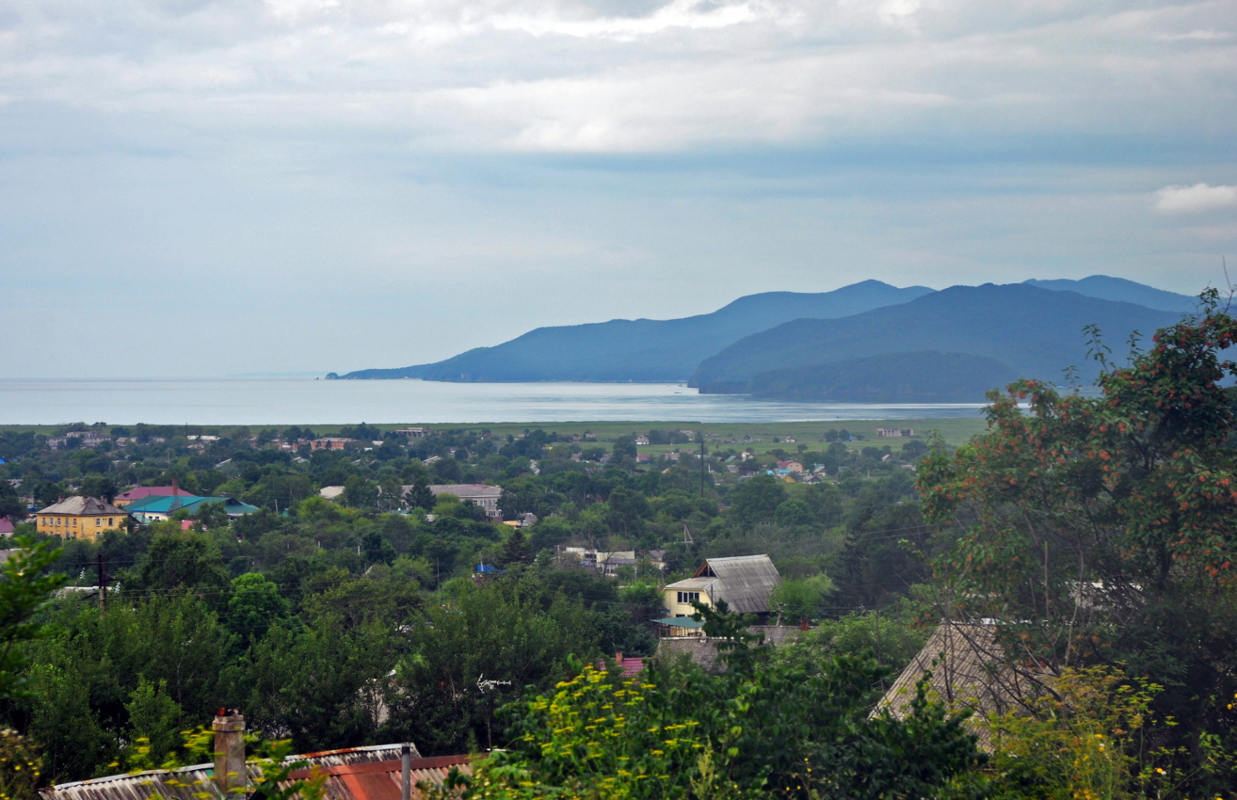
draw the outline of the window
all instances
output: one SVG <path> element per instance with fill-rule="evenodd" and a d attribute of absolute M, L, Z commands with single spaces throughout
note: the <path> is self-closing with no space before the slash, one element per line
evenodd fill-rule
<path fill-rule="evenodd" d="M 689 604 L 693 602 L 699 602 L 699 591 L 677 591 L 677 602 L 680 604 Z"/>

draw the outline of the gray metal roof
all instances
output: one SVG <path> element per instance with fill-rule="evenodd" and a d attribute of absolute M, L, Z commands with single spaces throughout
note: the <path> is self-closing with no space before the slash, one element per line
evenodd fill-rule
<path fill-rule="evenodd" d="M 125 510 L 110 504 L 99 498 L 82 496 L 73 496 L 36 512 L 40 514 L 60 514 L 77 516 L 88 515 L 101 515 L 108 514 L 123 515 L 127 513 Z"/>
<path fill-rule="evenodd" d="M 769 611 L 769 598 L 772 591 L 782 581 L 769 556 L 763 555 L 728 557 L 707 559 L 693 577 L 666 585 L 665 589 L 707 591 L 713 602 L 724 600 L 731 610 L 741 613 L 764 613 Z"/>
<path fill-rule="evenodd" d="M 762 613 L 770 611 L 769 602 L 770 594 L 782 581 L 770 558 L 765 554 L 757 555 L 714 558 L 706 559 L 694 577 L 716 577 L 721 584 L 713 586 L 712 593 L 714 600 L 723 599 L 732 610 L 742 613 Z"/>

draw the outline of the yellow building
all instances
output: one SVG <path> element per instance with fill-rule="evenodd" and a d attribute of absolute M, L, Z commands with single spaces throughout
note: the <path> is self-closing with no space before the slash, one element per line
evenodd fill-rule
<path fill-rule="evenodd" d="M 782 579 L 769 557 L 763 554 L 758 555 L 707 559 L 693 577 L 663 586 L 663 603 L 668 616 L 657 621 L 668 626 L 674 635 L 689 635 L 700 623 L 688 620 L 695 612 L 693 602 L 712 608 L 716 607 L 718 601 L 725 601 L 731 611 L 765 617 L 770 613 L 769 596 Z"/>
<path fill-rule="evenodd" d="M 128 516 L 127 512 L 98 498 L 79 496 L 74 496 L 36 512 L 36 524 L 38 532 L 66 539 L 96 540 L 104 531 L 120 529 Z"/>

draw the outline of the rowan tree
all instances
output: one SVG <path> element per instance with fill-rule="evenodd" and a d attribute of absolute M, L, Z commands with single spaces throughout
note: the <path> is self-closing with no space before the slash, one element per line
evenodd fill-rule
<path fill-rule="evenodd" d="M 1175 716 L 1181 725 L 1156 731 L 1159 745 L 1178 749 L 1182 769 L 1193 775 L 1205 757 L 1200 744 L 1209 731 L 1228 731 L 1237 723 L 1232 707 L 1237 673 L 1237 557 L 1237 481 L 1233 446 L 1234 417 L 1227 383 L 1237 374 L 1237 365 L 1222 356 L 1237 336 L 1237 321 L 1217 309 L 1217 293 L 1204 295 L 1204 313 L 1157 332 L 1148 351 L 1136 355 L 1126 367 L 1105 366 L 1094 393 L 1063 392 L 1038 380 L 1021 380 L 990 396 L 987 432 L 951 456 L 936 452 L 921 463 L 918 484 L 926 517 L 940 529 L 940 556 L 934 565 L 944 613 L 951 618 L 999 620 L 1006 658 L 1016 668 L 1041 677 L 1086 664 L 1122 664 L 1130 676 L 1145 676 L 1166 687 L 1156 700 L 1161 715 Z"/>

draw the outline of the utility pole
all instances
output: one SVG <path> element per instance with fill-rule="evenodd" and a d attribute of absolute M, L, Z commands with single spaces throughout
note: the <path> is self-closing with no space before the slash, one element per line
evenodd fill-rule
<path fill-rule="evenodd" d="M 698 431 L 698 437 L 700 445 L 700 496 L 704 497 L 704 489 L 706 472 L 705 457 L 705 450 L 704 435 L 703 431 Z"/>
<path fill-rule="evenodd" d="M 106 588 L 104 562 L 104 558 L 101 551 L 97 556 L 98 583 L 101 613 L 106 613 Z"/>
<path fill-rule="evenodd" d="M 508 680 L 501 680 L 485 679 L 482 673 L 477 680 L 476 685 L 481 694 L 488 698 L 488 710 L 486 723 L 487 739 L 487 751 L 492 750 L 492 720 L 494 709 L 494 691 L 501 687 L 510 687 L 513 683 Z"/>

